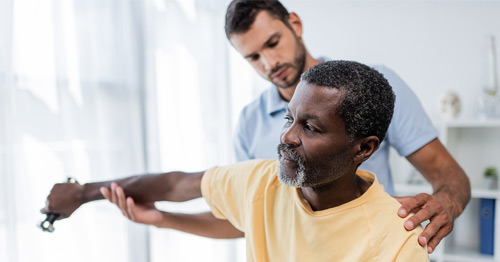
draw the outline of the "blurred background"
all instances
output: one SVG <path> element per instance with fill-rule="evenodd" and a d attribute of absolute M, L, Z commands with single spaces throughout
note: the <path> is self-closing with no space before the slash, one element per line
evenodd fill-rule
<path fill-rule="evenodd" d="M 243 261 L 244 240 L 212 240 L 134 224 L 123 218 L 118 209 L 103 201 L 81 207 L 70 219 L 57 222 L 54 234 L 44 233 L 35 225 L 45 218 L 39 212 L 53 184 L 72 176 L 82 183 L 144 173 L 174 170 L 196 171 L 233 162 L 231 146 L 232 132 L 241 108 L 269 86 L 232 48 L 224 34 L 224 16 L 229 0 L 0 0 L 0 261 L 18 262 L 39 261 Z M 476 119 L 481 112 L 480 101 L 484 88 L 491 88 L 491 36 L 497 37 L 494 46 L 499 51 L 500 33 L 500 0 L 356 0 L 282 0 L 285 6 L 299 15 L 304 25 L 304 42 L 313 56 L 358 61 L 370 64 L 384 64 L 400 75 L 414 91 L 437 126 L 444 121 L 440 108 L 442 96 L 452 92 L 459 98 L 461 107 L 456 119 Z M 161 203 L 160 207 L 170 211 L 195 212 L 209 210 L 201 199 L 184 204 Z M 405 171 L 409 167 L 395 163 L 395 167 Z M 500 143 L 500 137 L 493 135 L 494 143 Z M 487 256 L 485 262 L 500 258 Z"/>

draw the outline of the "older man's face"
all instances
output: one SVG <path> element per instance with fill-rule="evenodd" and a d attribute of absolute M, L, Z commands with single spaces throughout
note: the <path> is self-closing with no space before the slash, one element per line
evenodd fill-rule
<path fill-rule="evenodd" d="M 256 19 L 247 32 L 238 34 L 234 34 L 230 36 L 230 41 L 235 48 L 250 64 L 261 76 L 281 88 L 286 88 L 294 86 L 299 82 L 300 76 L 303 72 L 305 68 L 306 53 L 305 48 L 293 30 L 285 25 L 282 21 L 271 16 L 266 11 L 262 11 L 256 15 Z"/>
<path fill-rule="evenodd" d="M 279 180 L 288 186 L 301 187 L 318 187 L 325 186 L 343 176 L 352 164 L 356 151 L 352 144 L 352 140 L 346 131 L 344 121 L 337 115 L 336 110 L 344 98 L 344 92 L 330 88 L 318 86 L 304 82 L 300 82 L 288 107 L 286 118 L 287 122 L 283 128 L 281 136 L 281 143 L 278 147 L 279 161 Z"/>

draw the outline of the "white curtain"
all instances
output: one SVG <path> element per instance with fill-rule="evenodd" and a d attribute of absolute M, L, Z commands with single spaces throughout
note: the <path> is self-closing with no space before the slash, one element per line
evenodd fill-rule
<path fill-rule="evenodd" d="M 0 220 L 1 260 L 8 261 L 126 261 L 131 256 L 128 251 L 130 230 L 128 224 L 112 209 L 102 203 L 82 208 L 70 220 L 56 222 L 56 233 L 48 234 L 35 227 L 36 223 L 44 218 L 38 211 L 44 204 L 44 200 L 54 182 L 63 182 L 67 176 L 73 176 L 82 182 L 114 178 L 121 175 L 144 172 L 146 168 L 144 156 L 144 139 L 141 92 L 143 72 L 139 62 L 143 59 L 136 38 L 138 27 L 133 18 L 137 11 L 132 2 L 107 0 L 83 1 L 49 1 L 17 0 L 2 2 L 2 38 L 0 43 L 2 51 L 1 84 L 1 148 L 2 210 Z"/>
<path fill-rule="evenodd" d="M 231 162 L 231 143 L 233 116 L 238 113 L 233 110 L 232 93 L 229 87 L 228 60 L 228 51 L 229 45 L 223 30 L 226 1 L 187 0 L 153 1 L 146 13 L 148 28 L 147 36 L 148 64 L 152 66 L 148 72 L 155 74 L 148 77 L 153 80 L 155 86 L 153 94 L 157 127 L 152 130 L 158 130 L 158 154 L 151 154 L 160 158 L 151 160 L 162 170 L 184 170 L 193 171 L 204 170 L 214 165 L 221 165 Z M 215 240 L 198 237 L 169 230 L 150 229 L 151 257 L 153 262 L 174 261 L 236 261 L 235 240 Z M 177 204 L 171 203 L 161 203 L 158 207 L 167 210 L 187 213 L 194 212 L 205 212 L 209 210 L 203 200 L 196 200 L 188 203 Z"/>
<path fill-rule="evenodd" d="M 82 183 L 153 171 L 184 170 L 201 170 L 217 164 L 225 164 L 231 161 L 231 127 L 241 105 L 232 103 L 235 94 L 228 86 L 228 44 L 223 33 L 223 20 L 227 1 L 153 0 L 148 1 L 128 0 L 1 0 L 0 5 L 0 261 L 195 261 L 234 261 L 233 241 L 205 239 L 133 224 L 124 219 L 116 208 L 103 201 L 82 207 L 70 219 L 56 222 L 53 234 L 43 232 L 34 225 L 45 218 L 39 212 L 52 185 L 72 175 Z M 164 204 L 160 207 L 170 210 L 208 211 L 203 201 L 194 201 L 185 205 Z"/>

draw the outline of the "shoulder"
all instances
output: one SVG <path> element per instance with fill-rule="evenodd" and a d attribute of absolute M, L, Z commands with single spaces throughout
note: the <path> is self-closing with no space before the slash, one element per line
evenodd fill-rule
<path fill-rule="evenodd" d="M 383 65 L 376 65 L 371 66 L 385 76 L 391 86 L 396 97 L 395 105 L 392 120 L 387 131 L 387 135 L 384 141 L 388 143 L 396 149 L 401 156 L 406 156 L 414 152 L 428 143 L 437 137 L 437 130 L 428 116 L 418 98 L 409 86 L 391 69 Z"/>
<path fill-rule="evenodd" d="M 386 78 L 396 94 L 396 96 L 398 92 L 402 90 L 407 90 L 411 92 L 411 90 L 408 86 L 397 73 L 390 68 L 384 65 L 371 65 L 372 68 L 376 70 L 380 73 Z"/>
<path fill-rule="evenodd" d="M 382 261 L 428 261 L 428 256 L 426 248 L 418 245 L 418 237 L 424 229 L 420 225 L 413 230 L 407 231 L 404 227 L 404 223 L 407 218 L 401 218 L 396 214 L 400 206 L 399 202 L 385 192 L 382 192 L 373 198 L 369 205 L 365 205 L 367 216 L 367 221 L 370 225 L 371 230 L 370 235 L 373 242 L 377 244 L 376 252 Z"/>
<path fill-rule="evenodd" d="M 384 75 L 385 77 L 389 79 L 390 78 L 399 77 L 395 71 L 394 71 L 390 68 L 384 65 L 380 64 L 379 64 L 368 65 L 380 73 Z"/>
<path fill-rule="evenodd" d="M 396 103 L 400 102 L 403 100 L 414 103 L 420 103 L 416 95 L 402 78 L 394 71 L 390 68 L 384 65 L 371 65 L 371 67 L 381 73 L 387 80 L 391 86 L 396 96 Z"/>
<path fill-rule="evenodd" d="M 203 177 L 204 180 L 215 180 L 220 182 L 225 180 L 230 183 L 244 183 L 251 187 L 255 184 L 260 184 L 260 181 L 270 180 L 276 173 L 277 163 L 277 159 L 267 160 L 255 159 L 225 166 L 218 167 L 214 167 L 206 171 Z"/>
<path fill-rule="evenodd" d="M 265 186 L 275 173 L 276 167 L 276 160 L 253 160 L 230 165 L 212 168 L 205 172 L 202 178 L 201 187 L 202 195 L 205 199 L 215 217 L 229 220 L 234 226 L 242 231 L 245 231 L 245 222 L 248 218 L 248 205 L 257 197 L 263 195 L 266 189 Z"/>
<path fill-rule="evenodd" d="M 272 98 L 272 92 L 274 92 L 274 86 L 272 86 L 264 91 L 254 100 L 248 104 L 242 109 L 241 113 L 241 117 L 244 118 L 250 118 L 265 111 L 266 108 Z"/>

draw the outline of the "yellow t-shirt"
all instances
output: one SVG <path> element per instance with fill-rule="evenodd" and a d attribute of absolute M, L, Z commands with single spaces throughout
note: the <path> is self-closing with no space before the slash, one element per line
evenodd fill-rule
<path fill-rule="evenodd" d="M 204 173 L 201 185 L 202 194 L 210 206 L 213 213 L 217 218 L 229 220 L 235 227 L 244 232 L 247 240 L 247 261 L 312 261 L 316 262 L 327 261 L 345 261 L 349 262 L 372 261 L 386 262 L 391 261 L 429 261 L 426 249 L 417 243 L 417 237 L 423 231 L 421 227 L 409 232 L 404 229 L 403 224 L 405 220 L 396 215 L 400 204 L 385 192 L 372 173 L 361 171 L 356 172 L 359 176 L 373 185 L 360 197 L 343 205 L 320 211 L 313 211 L 308 203 L 302 196 L 300 189 L 283 185 L 277 178 L 277 160 L 254 160 L 224 167 L 215 167 Z"/>

